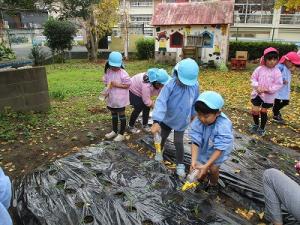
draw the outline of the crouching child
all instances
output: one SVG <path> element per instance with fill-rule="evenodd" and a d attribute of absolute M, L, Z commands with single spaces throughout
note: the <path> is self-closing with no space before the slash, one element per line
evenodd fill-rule
<path fill-rule="evenodd" d="M 222 163 L 223 163 L 228 159 L 233 147 L 233 135 L 232 124 L 228 117 L 220 111 L 225 103 L 221 95 L 212 91 L 204 91 L 198 98 L 195 104 L 195 109 L 197 113 L 197 118 L 191 123 L 190 135 L 192 142 L 192 155 L 190 171 L 198 170 L 197 178 L 203 182 L 209 173 L 209 180 L 205 185 L 205 190 L 213 194 L 217 194 L 218 190 L 219 169 Z"/>

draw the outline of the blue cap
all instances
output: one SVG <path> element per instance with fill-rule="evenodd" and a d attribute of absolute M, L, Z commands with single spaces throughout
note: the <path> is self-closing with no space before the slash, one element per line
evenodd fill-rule
<path fill-rule="evenodd" d="M 165 69 L 159 69 L 157 75 L 157 82 L 158 82 L 164 85 L 165 84 L 172 78 L 170 77 Z"/>
<path fill-rule="evenodd" d="M 157 80 L 157 76 L 159 69 L 157 68 L 151 68 L 147 70 L 147 75 L 149 79 L 149 80 L 151 83 Z"/>
<path fill-rule="evenodd" d="M 119 52 L 114 51 L 110 53 L 109 56 L 108 61 L 110 66 L 115 67 L 121 67 L 122 65 L 122 58 L 123 58 L 121 53 Z"/>
<path fill-rule="evenodd" d="M 178 63 L 176 65 L 174 69 L 175 70 L 177 71 L 179 80 L 184 84 L 188 86 L 192 86 L 196 84 L 198 80 L 199 68 L 199 67 L 195 60 L 194 60 L 190 58 L 186 58 L 188 59 L 184 59 Z"/>
<path fill-rule="evenodd" d="M 198 98 L 197 101 L 200 101 L 204 103 L 210 108 L 216 110 L 216 109 L 220 109 L 224 106 L 224 102 L 223 98 L 219 93 L 212 91 L 206 91 L 202 93 L 201 93 Z"/>

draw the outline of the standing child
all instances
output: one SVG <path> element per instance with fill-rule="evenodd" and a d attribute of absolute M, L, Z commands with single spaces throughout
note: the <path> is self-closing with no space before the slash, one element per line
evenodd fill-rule
<path fill-rule="evenodd" d="M 179 62 L 174 69 L 174 78 L 169 81 L 163 88 L 156 101 L 153 112 L 153 124 L 151 130 L 154 135 L 159 132 L 161 132 L 161 147 L 162 149 L 172 129 L 174 132 L 174 143 L 176 151 L 176 172 L 178 176 L 183 177 L 185 176 L 184 154 L 183 138 L 184 132 L 191 120 L 191 116 L 194 115 L 193 106 L 199 94 L 199 87 L 198 80 L 199 68 L 197 64 L 193 59 L 188 58 Z"/>
<path fill-rule="evenodd" d="M 3 225 L 12 225 L 12 221 L 10 216 L 8 212 L 8 209 L 10 205 L 12 193 L 11 195 L 11 183 L 9 177 L 5 175 L 1 167 L 0 168 L 0 224 Z"/>
<path fill-rule="evenodd" d="M 122 57 L 121 53 L 117 52 L 111 52 L 109 55 L 108 61 L 105 66 L 104 82 L 108 88 L 107 95 L 107 108 L 111 111 L 112 119 L 112 127 L 113 131 L 104 136 L 108 139 L 114 138 L 114 141 L 124 141 L 124 134 L 126 126 L 125 108 L 129 103 L 129 87 L 131 83 L 130 77 L 127 73 L 123 68 L 122 63 Z M 118 119 L 120 119 L 120 131 L 118 128 Z"/>
<path fill-rule="evenodd" d="M 276 67 L 278 60 L 279 54 L 276 48 L 270 47 L 264 50 L 264 54 L 261 59 L 261 66 L 255 69 L 252 75 L 251 80 L 251 85 L 253 89 L 251 95 L 252 109 L 252 113 L 254 124 L 251 128 L 251 133 L 255 133 L 261 136 L 265 136 L 265 126 L 267 122 L 268 118 L 267 114 L 268 108 L 272 108 L 274 100 L 276 96 L 276 92 L 282 87 L 282 76 L 280 70 Z"/>
<path fill-rule="evenodd" d="M 141 112 L 143 111 L 143 129 L 148 132 L 150 129 L 148 126 L 148 122 L 149 118 L 150 108 L 154 106 L 154 101 L 150 98 L 159 94 L 163 86 L 167 83 L 170 78 L 166 70 L 162 69 L 155 68 L 151 68 L 145 73 L 141 73 L 136 75 L 131 78 L 131 85 L 129 91 L 130 99 L 130 103 L 134 108 L 130 118 L 129 125 L 129 131 L 133 133 L 138 133 L 139 131 L 134 126 L 136 120 Z"/>
<path fill-rule="evenodd" d="M 283 87 L 277 92 L 277 95 L 274 102 L 273 111 L 273 119 L 278 122 L 283 123 L 284 121 L 282 118 L 280 111 L 281 109 L 289 104 L 290 94 L 291 79 L 292 73 L 297 69 L 295 68 L 300 66 L 300 56 L 295 52 L 289 52 L 281 58 L 277 67 L 278 67 L 282 74 L 283 83 Z"/>
<path fill-rule="evenodd" d="M 218 190 L 217 187 L 219 176 L 219 171 L 220 165 L 228 159 L 233 147 L 233 135 L 232 124 L 225 114 L 220 111 L 225 103 L 221 95 L 212 91 L 205 91 L 200 95 L 195 104 L 195 109 L 197 113 L 197 119 L 194 120 L 191 125 L 190 135 L 192 142 L 191 152 L 192 154 L 190 171 L 197 169 L 198 171 L 197 179 L 204 180 L 209 172 L 210 172 L 209 182 L 206 188 L 210 193 L 216 194 Z"/>

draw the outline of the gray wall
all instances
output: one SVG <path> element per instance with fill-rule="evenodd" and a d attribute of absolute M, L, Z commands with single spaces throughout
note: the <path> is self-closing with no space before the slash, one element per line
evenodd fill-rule
<path fill-rule="evenodd" d="M 45 67 L 32 67 L 34 68 L 18 69 L 16 70 L 0 71 L 0 111 L 4 110 L 5 107 L 10 107 L 16 111 L 46 111 L 50 108 L 50 103 L 48 91 L 48 86 L 46 72 Z"/>

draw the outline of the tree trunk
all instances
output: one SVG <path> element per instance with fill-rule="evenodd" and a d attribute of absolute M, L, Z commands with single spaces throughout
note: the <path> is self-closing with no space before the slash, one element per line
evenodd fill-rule
<path fill-rule="evenodd" d="M 92 14 L 89 18 L 86 28 L 86 34 L 87 42 L 86 46 L 88 53 L 88 59 L 95 62 L 97 60 L 98 46 L 98 41 L 97 34 L 96 30 L 95 23 L 94 15 Z"/>

